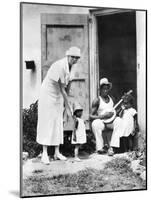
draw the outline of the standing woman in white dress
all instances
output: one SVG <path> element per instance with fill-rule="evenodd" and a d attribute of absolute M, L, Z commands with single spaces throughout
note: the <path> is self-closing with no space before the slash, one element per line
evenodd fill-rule
<path fill-rule="evenodd" d="M 41 86 L 40 95 L 38 103 L 38 113 L 37 136 L 37 142 L 42 145 L 43 145 L 43 151 L 41 161 L 46 164 L 49 164 L 49 159 L 47 151 L 47 147 L 50 146 L 54 146 L 55 148 L 54 158 L 62 160 L 66 160 L 66 157 L 61 154 L 59 150 L 60 143 L 61 144 L 63 144 L 63 117 L 64 103 L 68 115 L 72 117 L 72 111 L 69 105 L 65 88 L 66 88 L 69 82 L 70 78 L 70 72 L 73 65 L 76 64 L 81 55 L 80 50 L 80 49 L 76 47 L 72 47 L 66 52 L 66 56 L 62 59 L 57 61 L 51 65 L 43 82 Z"/>

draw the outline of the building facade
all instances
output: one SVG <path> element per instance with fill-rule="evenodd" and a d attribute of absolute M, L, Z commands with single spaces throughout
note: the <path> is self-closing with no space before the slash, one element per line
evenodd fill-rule
<path fill-rule="evenodd" d="M 21 3 L 22 16 L 22 45 L 23 49 L 22 53 L 23 101 L 23 108 L 27 108 L 38 99 L 41 82 L 45 76 L 51 64 L 58 59 L 64 57 L 66 50 L 71 46 L 76 46 L 80 47 L 82 54 L 80 61 L 74 68 L 72 73 L 73 81 L 69 95 L 71 104 L 75 99 L 81 103 L 84 109 L 84 119 L 88 121 L 88 118 L 92 101 L 98 94 L 100 78 L 107 77 L 113 84 L 112 96 L 115 96 L 117 101 L 120 99 L 124 92 L 132 89 L 136 100 L 135 102 L 135 106 L 138 112 L 138 120 L 140 127 L 140 133 L 145 139 L 146 133 L 146 12 L 142 10 L 133 10 L 102 8 L 95 8 L 52 5 L 32 4 Z M 26 61 L 34 61 L 35 65 L 35 70 L 27 69 Z"/>

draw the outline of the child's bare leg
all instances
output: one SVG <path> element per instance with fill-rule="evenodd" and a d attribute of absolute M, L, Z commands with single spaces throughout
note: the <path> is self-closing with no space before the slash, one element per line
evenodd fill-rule
<path fill-rule="evenodd" d="M 74 154 L 75 157 L 78 157 L 79 151 L 79 145 L 75 145 Z"/>
<path fill-rule="evenodd" d="M 74 155 L 76 161 L 80 161 L 79 156 L 78 158 L 79 154 L 79 149 L 80 145 L 77 144 L 76 146 L 75 144 Z"/>

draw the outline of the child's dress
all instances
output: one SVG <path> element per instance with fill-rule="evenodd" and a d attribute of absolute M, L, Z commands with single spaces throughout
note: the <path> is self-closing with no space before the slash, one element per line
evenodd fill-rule
<path fill-rule="evenodd" d="M 134 128 L 134 115 L 137 113 L 135 109 L 133 108 L 128 108 L 130 109 L 125 109 L 123 115 L 121 119 L 122 123 L 121 133 L 121 137 L 127 137 L 133 132 Z"/>
<path fill-rule="evenodd" d="M 76 130 L 76 141 L 73 141 L 73 133 L 72 136 L 72 142 L 71 140 L 72 144 L 82 144 L 86 143 L 86 134 L 85 125 L 83 119 L 79 118 L 77 118 L 78 122 L 78 126 Z"/>

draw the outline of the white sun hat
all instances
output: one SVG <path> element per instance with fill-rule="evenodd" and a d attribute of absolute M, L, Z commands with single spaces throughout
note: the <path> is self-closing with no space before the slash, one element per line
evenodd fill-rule
<path fill-rule="evenodd" d="M 82 104 L 80 104 L 77 102 L 76 101 L 73 105 L 73 112 L 77 111 L 78 110 L 83 110 L 83 109 L 81 105 Z"/>
<path fill-rule="evenodd" d="M 100 79 L 100 87 L 103 85 L 108 85 L 111 90 L 112 87 L 112 83 L 107 80 L 109 79 L 105 78 L 101 78 L 103 79 Z"/>
<path fill-rule="evenodd" d="M 81 53 L 79 48 L 77 47 L 70 47 L 66 52 L 66 56 L 72 56 L 81 57 Z"/>

